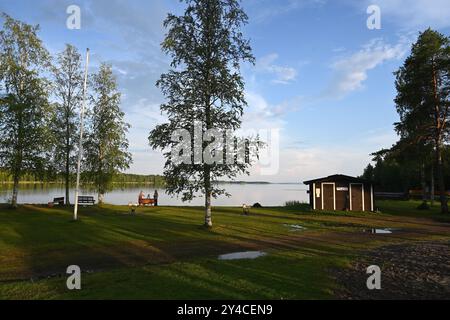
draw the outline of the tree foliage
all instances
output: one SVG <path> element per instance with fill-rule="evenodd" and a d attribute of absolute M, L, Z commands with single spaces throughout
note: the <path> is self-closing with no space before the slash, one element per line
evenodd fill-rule
<path fill-rule="evenodd" d="M 125 113 L 120 109 L 121 95 L 117 87 L 117 82 L 110 65 L 102 64 L 97 74 L 92 77 L 92 94 L 90 98 L 92 109 L 90 115 L 90 120 L 87 127 L 87 137 L 84 147 L 86 176 L 90 181 L 94 183 L 98 193 L 98 201 L 102 204 L 104 194 L 108 191 L 114 176 L 122 170 L 127 169 L 131 162 L 131 155 L 128 151 L 128 141 L 126 135 L 130 126 L 124 119 Z"/>
<path fill-rule="evenodd" d="M 81 56 L 78 51 L 74 46 L 68 44 L 63 52 L 58 55 L 56 66 L 52 69 L 53 73 L 53 93 L 56 98 L 55 107 L 55 112 L 51 121 L 52 123 L 51 128 L 54 139 L 53 148 L 53 164 L 56 172 L 60 172 L 64 175 L 66 194 L 66 204 L 69 204 L 69 194 L 71 179 L 71 174 L 75 169 L 79 125 L 78 112 L 82 100 L 83 86 L 83 72 L 81 64 Z"/>
<path fill-rule="evenodd" d="M 412 47 L 411 54 L 406 60 L 404 64 L 396 73 L 396 86 L 398 94 L 395 100 L 398 112 L 400 116 L 400 122 L 396 124 L 396 129 L 402 139 L 416 144 L 416 146 L 426 148 L 430 146 L 434 149 L 442 212 L 448 213 L 447 200 L 445 192 L 443 160 L 442 156 L 445 145 L 448 141 L 449 125 L 448 127 L 450 104 L 449 98 L 450 92 L 450 39 L 432 29 L 428 29 L 419 35 L 417 42 Z"/>
<path fill-rule="evenodd" d="M 48 101 L 49 93 L 49 83 L 41 74 L 49 65 L 49 55 L 43 44 L 37 35 L 39 27 L 29 25 L 14 19 L 3 13 L 4 24 L 0 34 L 0 165 L 10 173 L 13 177 L 14 184 L 12 202 L 13 207 L 17 205 L 18 185 L 22 176 L 26 172 L 42 173 L 47 165 L 49 156 L 49 142 L 51 138 L 48 128 L 48 118 L 51 113 L 51 107 Z"/>
<path fill-rule="evenodd" d="M 178 143 L 172 140 L 172 132 L 184 128 L 194 137 L 196 124 L 200 127 L 202 137 L 210 129 L 216 129 L 235 131 L 241 127 L 241 119 L 246 102 L 244 96 L 244 82 L 240 73 L 240 64 L 245 61 L 254 62 L 249 41 L 244 38 L 241 29 L 248 19 L 237 0 L 186 0 L 186 11 L 180 16 L 169 14 L 163 25 L 169 30 L 162 45 L 163 51 L 172 57 L 171 71 L 162 75 L 157 84 L 168 101 L 161 105 L 161 111 L 167 115 L 168 122 L 158 126 L 150 133 L 149 139 L 151 147 L 165 150 L 166 163 L 164 172 L 168 194 L 181 194 L 184 201 L 192 200 L 198 192 L 205 196 L 205 225 L 212 226 L 211 215 L 211 198 L 227 193 L 215 183 L 221 178 L 234 178 L 240 174 L 247 173 L 248 163 L 221 164 L 202 161 L 194 161 L 196 151 L 192 152 L 192 164 L 179 164 L 172 160 L 171 149 Z M 207 147 L 207 141 L 202 144 L 201 158 Z M 218 144 L 212 152 L 221 152 L 222 145 Z"/>

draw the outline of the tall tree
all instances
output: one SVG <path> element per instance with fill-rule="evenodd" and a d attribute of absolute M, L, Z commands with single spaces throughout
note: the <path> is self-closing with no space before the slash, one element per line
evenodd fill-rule
<path fill-rule="evenodd" d="M 172 57 L 171 70 L 167 73 L 162 75 L 157 84 L 167 98 L 167 102 L 161 106 L 161 111 L 167 114 L 169 122 L 158 126 L 150 133 L 149 139 L 151 147 L 166 150 L 174 147 L 178 143 L 172 140 L 172 132 L 183 129 L 190 133 L 191 137 L 196 135 L 196 124 L 205 141 L 213 141 L 206 136 L 207 130 L 216 129 L 233 132 L 241 127 L 241 119 L 246 102 L 244 96 L 244 84 L 240 71 L 241 62 L 254 62 L 249 41 L 244 38 L 240 28 L 248 22 L 248 17 L 242 9 L 238 0 L 186 0 L 186 11 L 180 16 L 169 14 L 163 25 L 169 30 L 162 45 L 163 51 Z M 166 163 L 164 172 L 168 194 L 181 194 L 184 201 L 192 200 L 199 191 L 205 198 L 205 226 L 212 227 L 211 208 L 211 199 L 227 193 L 224 189 L 219 188 L 215 182 L 224 177 L 234 179 L 238 174 L 247 173 L 248 163 L 231 163 L 231 161 L 217 161 L 212 163 L 205 160 L 205 151 L 220 156 L 222 147 L 219 142 L 215 148 L 209 149 L 205 142 L 200 145 L 200 160 L 195 156 L 199 154 L 197 149 L 190 153 L 192 164 L 179 163 L 173 159 L 170 151 L 165 153 Z"/>
<path fill-rule="evenodd" d="M 120 109 L 121 95 L 118 89 L 116 79 L 113 74 L 111 66 L 103 63 L 100 67 L 99 72 L 92 77 L 92 85 L 93 93 L 90 99 L 92 106 L 88 131 L 87 138 L 83 148 L 86 160 L 87 177 L 95 186 L 98 193 L 98 200 L 99 204 L 103 203 L 104 195 L 109 189 L 114 175 L 128 168 L 131 162 L 131 155 L 128 151 L 128 141 L 126 135 L 130 126 L 124 120 L 124 112 Z"/>
<path fill-rule="evenodd" d="M 450 103 L 449 99 L 450 89 L 450 39 L 432 29 L 428 29 L 419 35 L 417 42 L 413 45 L 411 54 L 406 60 L 404 64 L 396 73 L 396 86 L 398 94 L 395 100 L 400 118 L 400 122 L 396 126 L 398 131 L 404 139 L 415 142 L 419 145 L 433 144 L 434 149 L 441 206 L 442 213 L 448 213 L 447 197 L 444 181 L 444 174 L 442 153 L 448 137 L 449 128 L 448 124 Z"/>
<path fill-rule="evenodd" d="M 75 151 L 78 139 L 78 122 L 77 111 L 82 100 L 83 84 L 83 73 L 81 65 L 81 56 L 74 46 L 67 44 L 65 50 L 57 56 L 57 65 L 53 69 L 53 79 L 54 94 L 57 99 L 56 107 L 52 122 L 52 130 L 54 137 L 54 146 L 53 157 L 56 170 L 63 173 L 65 184 L 66 204 L 70 205 L 70 198 L 69 196 L 71 177 L 76 159 Z"/>
<path fill-rule="evenodd" d="M 25 172 L 41 172 L 45 169 L 49 141 L 48 128 L 48 116 L 51 112 L 48 97 L 49 88 L 48 83 L 42 76 L 42 71 L 48 66 L 49 56 L 37 34 L 39 27 L 29 25 L 14 19 L 3 13 L 4 23 L 0 35 L 0 165 L 12 175 L 14 183 L 13 187 L 12 206 L 16 208 L 19 183 L 22 176 Z"/>

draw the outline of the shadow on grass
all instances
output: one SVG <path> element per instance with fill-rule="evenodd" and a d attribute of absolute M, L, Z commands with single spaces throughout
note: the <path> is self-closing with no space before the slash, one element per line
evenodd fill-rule
<path fill-rule="evenodd" d="M 23 206 L 16 210 L 8 210 L 0 207 L 0 230 L 4 236 L 1 245 L 2 249 L 0 271 L 0 281 L 52 275 L 65 273 L 67 266 L 74 264 L 79 266 L 84 270 L 92 270 L 157 263 L 173 262 L 178 255 L 189 256 L 197 253 L 208 254 L 208 250 L 216 248 L 218 252 L 228 245 L 216 237 L 213 233 L 198 227 L 195 222 L 173 217 L 144 215 L 140 216 L 131 216 L 117 208 L 113 209 L 93 207 L 80 209 L 80 221 L 72 223 L 70 209 L 60 208 L 51 209 L 33 206 Z M 186 246 L 176 246 L 184 239 L 191 239 Z M 208 241 L 208 246 L 200 245 L 203 241 Z"/>
<path fill-rule="evenodd" d="M 116 299 L 208 299 L 326 299 L 332 297 L 333 283 L 327 272 L 327 268 L 343 265 L 347 260 L 341 256 L 323 258 L 318 256 L 309 256 L 299 252 L 269 253 L 268 256 L 254 260 L 226 261 L 220 261 L 216 259 L 204 259 L 188 262 L 179 262 L 162 266 L 147 266 L 136 268 L 120 269 L 82 276 L 82 291 L 70 292 L 65 288 L 63 279 L 42 280 L 35 283 L 22 283 L 19 291 L 16 284 L 11 284 L 0 286 L 0 297 L 12 299 Z"/>
<path fill-rule="evenodd" d="M 215 212 L 216 227 L 210 231 L 199 226 L 203 220 L 203 212 L 202 208 L 184 207 L 172 207 L 138 208 L 138 215 L 130 215 L 128 206 L 105 206 L 100 207 L 80 208 L 80 222 L 71 223 L 71 208 L 48 208 L 41 206 L 23 206 L 15 211 L 0 206 L 0 231 L 3 236 L 0 243 L 0 281 L 64 274 L 68 265 L 79 265 L 83 270 L 108 270 L 119 268 L 164 264 L 213 257 L 220 254 L 253 249 L 271 249 L 294 250 L 304 255 L 330 258 L 340 256 L 358 254 L 358 250 L 391 242 L 412 241 L 417 239 L 417 235 L 405 233 L 382 237 L 372 236 L 345 229 L 358 227 L 360 223 L 338 223 L 344 229 L 335 231 L 337 222 L 327 222 L 323 219 L 340 219 L 335 215 L 330 216 L 313 214 L 298 217 L 283 210 L 277 214 L 274 208 L 258 209 L 249 217 L 241 217 L 239 208 L 217 208 Z M 281 224 L 299 220 L 317 226 L 312 230 L 296 234 L 291 233 Z M 352 215 L 348 219 L 367 219 L 371 222 L 372 216 Z M 384 219 L 380 215 L 375 219 Z"/>

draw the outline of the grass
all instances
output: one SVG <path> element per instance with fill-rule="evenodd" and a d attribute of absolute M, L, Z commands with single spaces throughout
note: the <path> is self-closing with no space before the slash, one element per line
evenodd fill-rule
<path fill-rule="evenodd" d="M 440 215 L 436 207 L 429 211 L 416 210 L 417 202 L 382 201 L 378 203 L 383 213 L 379 214 L 332 212 L 316 213 L 293 207 L 251 209 L 251 216 L 243 216 L 241 208 L 213 208 L 214 229 L 210 230 L 201 227 L 203 212 L 201 208 L 189 207 L 173 207 L 139 208 L 136 216 L 130 215 L 128 207 L 107 205 L 102 207 L 82 208 L 79 222 L 71 222 L 71 210 L 63 208 L 48 208 L 41 206 L 22 206 L 16 210 L 9 209 L 4 205 L 0 207 L 0 299 L 331 299 L 336 285 L 328 270 L 344 267 L 364 250 L 392 243 L 450 239 L 449 226 L 438 221 L 450 221 L 447 217 Z M 67 265 L 79 265 L 84 272 L 82 276 L 82 291 L 68 291 L 65 286 Z M 265 250 L 269 255 L 254 260 L 221 261 L 216 258 L 221 254 L 250 250 Z M 403 233 L 383 236 L 366 235 L 361 230 L 374 227 L 402 228 Z M 291 225 L 301 225 L 307 229 L 303 231 L 293 229 Z"/>
<path fill-rule="evenodd" d="M 382 212 L 385 212 L 394 215 L 410 217 L 424 217 L 444 222 L 450 222 L 450 215 L 445 215 L 441 214 L 440 209 L 440 205 L 439 201 L 435 201 L 433 206 L 430 206 L 430 210 L 423 210 L 419 209 L 423 202 L 422 200 L 411 200 L 407 201 L 389 200 L 383 201 L 378 201 L 378 206 Z"/>

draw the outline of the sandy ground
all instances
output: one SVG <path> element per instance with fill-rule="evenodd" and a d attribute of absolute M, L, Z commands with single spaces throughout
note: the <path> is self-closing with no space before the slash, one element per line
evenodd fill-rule
<path fill-rule="evenodd" d="M 432 299 L 445 300 L 450 300 L 450 242 L 424 242 L 420 243 L 393 245 L 385 246 L 368 252 L 359 259 L 352 263 L 349 269 L 332 270 L 332 272 L 341 288 L 336 293 L 336 299 L 381 299 L 428 300 Z M 369 276 L 366 272 L 370 265 L 378 265 L 381 269 L 381 290 L 368 290 L 366 283 Z"/>

